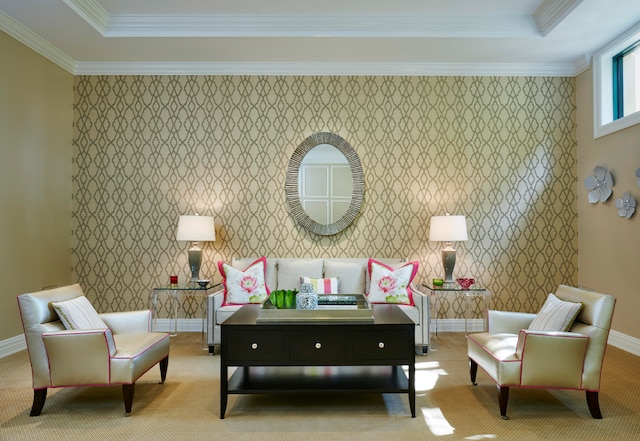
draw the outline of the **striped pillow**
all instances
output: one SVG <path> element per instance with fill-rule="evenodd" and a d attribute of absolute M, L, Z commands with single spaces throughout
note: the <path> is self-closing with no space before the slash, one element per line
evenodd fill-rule
<path fill-rule="evenodd" d="M 108 328 L 100 317 L 97 312 L 85 296 L 80 296 L 69 300 L 58 302 L 52 302 L 51 305 L 64 325 L 66 329 L 71 330 L 100 329 Z"/>
<path fill-rule="evenodd" d="M 528 329 L 542 331 L 558 331 L 563 332 L 569 330 L 582 307 L 582 303 L 577 303 L 564 301 L 555 296 L 551 292 L 540 311 L 531 323 Z"/>
<path fill-rule="evenodd" d="M 331 278 L 313 278 L 301 276 L 300 279 L 300 284 L 307 283 L 311 283 L 313 286 L 313 292 L 316 294 L 339 294 L 339 285 L 340 279 L 339 277 Z"/>

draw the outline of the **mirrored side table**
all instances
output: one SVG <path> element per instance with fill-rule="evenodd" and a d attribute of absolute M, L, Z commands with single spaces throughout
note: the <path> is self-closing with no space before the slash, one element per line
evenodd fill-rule
<path fill-rule="evenodd" d="M 444 283 L 443 286 L 436 286 L 429 284 L 422 284 L 422 287 L 426 288 L 434 302 L 434 309 L 435 335 L 438 336 L 438 323 L 440 302 L 442 297 L 464 297 L 465 307 L 465 314 L 464 318 L 465 328 L 465 334 L 468 334 L 468 323 L 472 310 L 472 302 L 474 298 L 481 297 L 483 304 L 483 330 L 487 331 L 486 312 L 491 307 L 491 291 L 478 285 L 473 285 L 467 289 L 462 287 L 456 282 L 452 283 Z"/>
<path fill-rule="evenodd" d="M 169 306 L 169 334 L 176 337 L 178 330 L 178 315 L 181 301 L 187 296 L 196 296 L 201 298 L 203 311 L 201 332 L 202 334 L 202 344 L 203 348 L 207 348 L 206 341 L 206 301 L 209 291 L 220 286 L 220 283 L 214 284 L 210 284 L 204 287 L 195 282 L 189 282 L 176 285 L 166 285 L 153 288 L 150 293 L 150 302 L 153 313 L 152 330 L 157 329 L 159 299 L 162 295 L 167 298 Z"/>

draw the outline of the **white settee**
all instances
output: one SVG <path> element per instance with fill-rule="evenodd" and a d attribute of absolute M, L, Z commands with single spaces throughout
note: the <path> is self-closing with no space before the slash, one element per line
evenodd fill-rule
<path fill-rule="evenodd" d="M 278 289 L 299 289 L 301 276 L 316 278 L 340 277 L 339 289 L 340 293 L 369 293 L 369 277 L 367 268 L 368 258 L 273 258 L 267 257 L 266 284 L 271 291 Z M 415 306 L 403 305 L 398 306 L 415 322 L 415 344 L 423 354 L 427 353 L 430 340 L 430 306 L 429 297 L 415 288 L 415 284 L 411 286 Z M 223 306 L 224 294 L 222 289 L 209 295 L 207 301 L 207 340 L 210 354 L 214 352 L 215 346 L 220 344 L 221 338 L 220 324 L 241 307 L 237 305 L 231 305 Z M 234 258 L 231 262 L 231 266 L 242 271 L 257 259 L 257 258 Z M 406 263 L 406 259 L 390 258 L 373 258 L 393 268 L 398 267 Z"/>

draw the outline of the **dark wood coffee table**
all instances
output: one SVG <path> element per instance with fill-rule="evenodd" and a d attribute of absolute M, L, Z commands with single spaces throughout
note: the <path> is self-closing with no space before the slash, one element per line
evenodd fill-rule
<path fill-rule="evenodd" d="M 301 323 L 256 323 L 260 305 L 244 305 L 221 325 L 220 419 L 225 417 L 228 394 L 258 394 L 312 392 L 333 393 L 337 392 L 356 393 L 408 393 L 411 416 L 415 418 L 415 338 L 413 321 L 396 305 L 372 305 L 374 322 L 319 323 L 312 321 Z M 335 366 L 336 368 L 323 370 L 307 368 L 314 366 Z M 239 367 L 229 379 L 228 370 L 230 366 Z M 402 368 L 408 365 L 408 377 Z"/>

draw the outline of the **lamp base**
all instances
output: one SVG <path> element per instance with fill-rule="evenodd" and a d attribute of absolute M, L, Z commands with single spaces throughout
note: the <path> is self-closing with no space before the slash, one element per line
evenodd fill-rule
<path fill-rule="evenodd" d="M 446 283 L 454 281 L 453 276 L 453 270 L 455 266 L 456 258 L 456 252 L 448 242 L 445 247 L 442 251 L 442 258 L 443 266 L 445 271 L 445 275 L 444 282 Z"/>
<path fill-rule="evenodd" d="M 196 281 L 200 279 L 199 272 L 201 266 L 202 256 L 202 250 L 195 242 L 192 247 L 188 251 L 188 255 L 189 265 L 191 272 L 191 277 L 190 281 Z"/>

